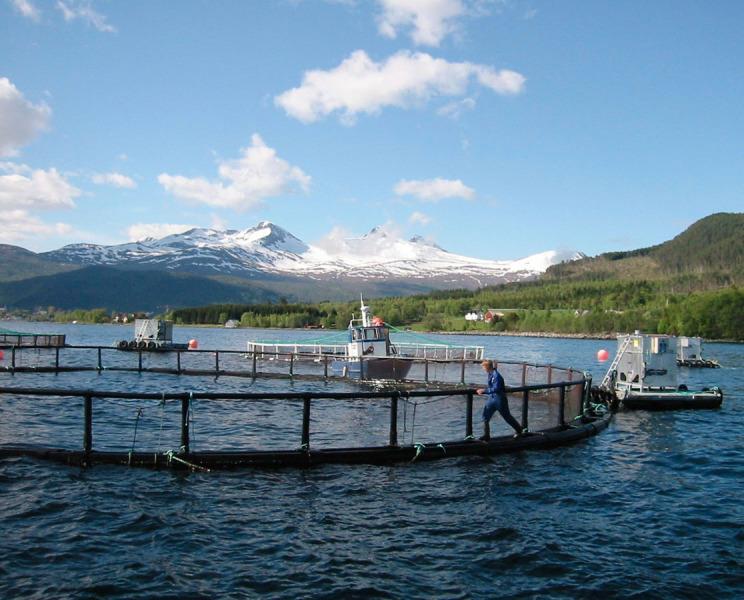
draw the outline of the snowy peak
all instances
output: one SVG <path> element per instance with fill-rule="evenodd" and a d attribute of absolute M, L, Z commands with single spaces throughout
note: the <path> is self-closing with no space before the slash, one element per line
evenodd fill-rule
<path fill-rule="evenodd" d="M 392 226 L 377 226 L 361 237 L 344 237 L 336 230 L 316 245 L 309 245 L 282 228 L 268 221 L 263 221 L 245 230 L 220 230 L 204 228 L 195 228 L 158 239 L 148 238 L 139 241 L 111 246 L 101 246 L 93 244 L 74 244 L 45 254 L 47 258 L 60 262 L 90 265 L 105 265 L 160 269 L 209 274 L 227 274 L 252 277 L 263 276 L 288 276 L 324 280 L 343 278 L 347 279 L 417 281 L 434 287 L 453 286 L 477 287 L 489 284 L 534 278 L 553 264 L 582 257 L 580 253 L 569 251 L 549 251 L 514 261 L 500 261 L 471 258 L 447 252 L 431 241 L 417 235 L 406 241 Z"/>

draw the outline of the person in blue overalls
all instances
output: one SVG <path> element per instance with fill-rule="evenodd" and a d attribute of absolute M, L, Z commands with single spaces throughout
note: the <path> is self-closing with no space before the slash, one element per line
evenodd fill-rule
<path fill-rule="evenodd" d="M 481 364 L 484 370 L 487 374 L 487 387 L 476 389 L 478 395 L 489 394 L 489 398 L 485 403 L 483 411 L 484 434 L 480 439 L 486 441 L 490 439 L 490 427 L 489 422 L 494 413 L 498 411 L 504 419 L 516 432 L 514 437 L 521 437 L 524 433 L 521 426 L 511 414 L 509 408 L 507 397 L 505 391 L 505 385 L 503 377 L 496 369 L 492 360 L 484 360 Z"/>

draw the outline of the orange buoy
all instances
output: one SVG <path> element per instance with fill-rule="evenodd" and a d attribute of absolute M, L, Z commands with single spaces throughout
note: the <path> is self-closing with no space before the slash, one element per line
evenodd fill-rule
<path fill-rule="evenodd" d="M 609 353 L 606 349 L 602 349 L 597 352 L 597 359 L 601 362 L 605 362 L 609 357 Z"/>
<path fill-rule="evenodd" d="M 191 339 L 188 343 L 188 349 L 193 350 L 198 349 L 198 341 L 195 339 Z"/>
<path fill-rule="evenodd" d="M 0 350 L 0 360 L 1 362 L 4 358 L 4 354 L 2 350 Z"/>
<path fill-rule="evenodd" d="M 373 326 L 379 326 L 384 325 L 384 321 L 381 317 L 375 316 L 374 315 L 371 322 Z"/>

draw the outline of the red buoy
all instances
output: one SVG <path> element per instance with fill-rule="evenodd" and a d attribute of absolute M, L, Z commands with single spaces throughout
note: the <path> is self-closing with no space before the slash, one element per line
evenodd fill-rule
<path fill-rule="evenodd" d="M 384 321 L 381 317 L 375 316 L 374 315 L 371 322 L 373 326 L 379 326 L 384 325 Z"/>
<path fill-rule="evenodd" d="M 4 354 L 2 350 L 0 350 L 0 360 L 1 362 L 4 358 Z"/>
<path fill-rule="evenodd" d="M 195 339 L 191 339 L 188 343 L 188 347 L 191 351 L 192 350 L 198 349 L 198 341 Z"/>
<path fill-rule="evenodd" d="M 601 362 L 605 362 L 609 357 L 609 353 L 606 349 L 602 349 L 597 352 L 597 359 Z"/>

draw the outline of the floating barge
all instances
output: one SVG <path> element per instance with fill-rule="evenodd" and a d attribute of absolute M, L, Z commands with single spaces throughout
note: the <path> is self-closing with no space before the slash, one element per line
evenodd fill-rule
<path fill-rule="evenodd" d="M 117 349 L 127 351 L 169 352 L 175 350 L 183 350 L 188 349 L 188 344 L 184 343 L 179 344 L 173 342 L 173 322 L 161 319 L 135 319 L 135 335 L 134 339 L 128 340 L 121 340 L 116 344 Z"/>
<path fill-rule="evenodd" d="M 630 335 L 618 335 L 618 351 L 600 387 L 613 392 L 626 408 L 633 409 L 660 410 L 685 409 L 707 409 L 721 407 L 724 393 L 717 387 L 693 391 L 683 384 L 678 384 L 677 338 L 673 336 L 644 334 L 637 332 Z"/>
<path fill-rule="evenodd" d="M 64 347 L 66 343 L 65 335 L 61 334 L 43 334 L 18 332 L 2 329 L 0 327 L 0 348 L 28 347 L 31 348 L 49 348 Z"/>
<path fill-rule="evenodd" d="M 698 337 L 683 337 L 678 337 L 677 354 L 677 365 L 690 368 L 720 368 L 720 364 L 715 360 L 707 359 L 702 356 L 702 338 Z"/>

